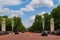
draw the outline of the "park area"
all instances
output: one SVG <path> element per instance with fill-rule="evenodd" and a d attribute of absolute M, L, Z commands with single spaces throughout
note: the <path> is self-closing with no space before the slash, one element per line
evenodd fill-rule
<path fill-rule="evenodd" d="M 37 33 L 25 32 L 23 33 L 19 32 L 19 34 L 12 34 L 4 35 L 0 35 L 0 40 L 60 40 L 60 36 L 54 35 L 49 34 L 48 36 L 41 36 L 41 33 Z"/>

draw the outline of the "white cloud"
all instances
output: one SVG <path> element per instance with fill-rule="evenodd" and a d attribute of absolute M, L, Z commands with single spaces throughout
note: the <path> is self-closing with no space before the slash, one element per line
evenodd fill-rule
<path fill-rule="evenodd" d="M 0 14 L 2 14 L 2 15 L 6 13 L 9 13 L 11 11 L 7 8 L 4 8 L 4 10 L 1 6 L 0 9 Z"/>
<path fill-rule="evenodd" d="M 29 20 L 30 22 L 34 22 L 35 18 L 35 15 L 34 15 L 30 17 Z"/>
<path fill-rule="evenodd" d="M 44 12 L 42 12 L 37 15 L 42 15 L 46 13 L 47 12 L 42 11 Z"/>
<path fill-rule="evenodd" d="M 24 8 L 22 8 L 20 9 L 26 12 L 29 11 L 34 11 L 36 7 L 46 6 L 49 7 L 53 6 L 54 4 L 52 0 L 33 0 Z"/>
<path fill-rule="evenodd" d="M 0 9 L 0 13 L 5 13 L 5 14 L 9 13 L 13 13 L 15 16 L 15 14 L 18 15 L 15 13 L 21 14 L 25 13 L 23 12 L 35 11 L 35 7 L 46 6 L 53 6 L 54 5 L 52 0 L 33 0 L 24 8 L 22 8 L 19 10 L 14 11 L 13 9 L 13 11 L 8 8 L 3 8 L 5 9 L 1 8 Z M 0 0 L 0 6 L 13 5 L 18 5 L 22 3 L 21 0 Z"/>
<path fill-rule="evenodd" d="M 21 0 L 0 0 L 0 6 L 12 5 L 18 5 L 22 3 Z"/>
<path fill-rule="evenodd" d="M 33 22 L 34 24 L 35 18 L 36 15 L 34 15 L 30 17 L 28 21 L 24 24 L 26 28 L 30 28 L 28 27 L 32 26 Z M 47 13 L 45 12 L 41 12 L 37 15 L 41 15 Z"/>
<path fill-rule="evenodd" d="M 0 15 L 5 15 L 10 14 L 7 16 L 12 15 L 10 17 L 22 15 L 24 14 L 19 10 L 11 10 L 8 8 L 4 8 L 0 7 Z"/>
<path fill-rule="evenodd" d="M 54 5 L 52 0 L 32 0 L 32 2 L 28 5 L 38 6 L 42 6 L 40 5 L 45 6 L 53 6 Z"/>
<path fill-rule="evenodd" d="M 25 8 L 21 8 L 21 11 L 29 12 L 30 11 L 34 11 L 36 9 L 33 9 L 33 6 L 26 6 Z"/>
<path fill-rule="evenodd" d="M 29 28 L 31 25 L 32 27 L 33 22 L 34 24 L 35 19 L 35 15 L 34 15 L 30 17 L 28 21 L 23 25 L 27 28 Z"/>
<path fill-rule="evenodd" d="M 58 0 L 58 1 L 60 5 L 60 0 Z"/>
<path fill-rule="evenodd" d="M 35 11 L 35 8 L 38 7 L 45 6 L 50 7 L 54 5 L 53 1 L 51 0 L 33 0 L 28 4 L 27 5 L 25 8 L 21 8 L 20 10 L 11 10 L 8 8 L 1 8 L 4 6 L 8 6 L 13 5 L 14 6 L 18 5 L 22 3 L 21 0 L 0 0 L 0 15 L 7 15 L 5 14 L 13 15 L 10 17 L 21 15 L 23 15 L 24 12 Z M 35 15 L 33 16 L 31 16 L 27 22 L 26 24 L 23 24 L 28 27 L 32 25 L 35 19 Z M 44 13 L 43 11 L 42 13 Z M 39 15 L 40 15 L 40 14 L 39 13 Z"/>
<path fill-rule="evenodd" d="M 46 12 L 42 12 L 37 15 L 39 15 L 43 16 L 41 17 L 44 18 L 43 14 L 47 13 Z"/>

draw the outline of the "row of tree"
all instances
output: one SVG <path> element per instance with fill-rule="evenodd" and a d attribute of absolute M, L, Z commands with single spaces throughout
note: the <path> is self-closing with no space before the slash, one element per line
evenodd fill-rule
<path fill-rule="evenodd" d="M 53 9 L 50 14 L 46 13 L 42 15 L 44 15 L 45 22 L 45 26 L 44 29 L 46 30 L 50 30 L 50 19 L 53 18 L 54 18 L 54 24 L 55 30 L 56 30 L 60 29 L 60 6 L 58 6 L 58 7 Z M 0 30 L 1 32 L 2 22 L 2 18 L 5 18 L 6 20 L 6 31 L 12 31 L 12 20 L 11 22 L 12 18 L 14 20 L 14 24 L 13 31 L 17 30 L 20 31 L 22 31 L 20 30 L 26 31 L 26 29 L 23 25 L 21 21 L 21 18 L 19 17 L 8 18 L 7 16 L 0 16 Z M 29 29 L 28 27 L 28 31 L 33 32 L 40 32 L 43 28 L 42 29 L 42 24 L 41 15 L 36 15 L 35 18 L 35 20 L 33 24 Z"/>
<path fill-rule="evenodd" d="M 44 15 L 45 22 L 45 26 L 44 29 L 49 31 L 50 29 L 50 19 L 53 18 L 54 18 L 54 24 L 55 30 L 59 30 L 60 28 L 60 6 L 58 6 L 58 7 L 53 9 L 50 14 L 46 13 L 42 15 Z M 34 32 L 40 32 L 43 28 L 42 29 L 42 24 L 41 15 L 36 15 L 35 18 L 35 20 L 33 24 L 30 28 L 28 28 L 29 31 Z"/>
<path fill-rule="evenodd" d="M 12 31 L 12 23 L 14 20 L 13 31 L 17 30 L 20 31 L 22 31 L 20 30 L 26 31 L 26 29 L 23 25 L 21 21 L 21 18 L 19 17 L 8 18 L 7 16 L 0 16 L 0 30 L 1 32 L 2 22 L 2 18 L 5 18 L 6 22 L 6 31 Z M 13 21 L 12 22 L 12 20 L 13 20 Z"/>

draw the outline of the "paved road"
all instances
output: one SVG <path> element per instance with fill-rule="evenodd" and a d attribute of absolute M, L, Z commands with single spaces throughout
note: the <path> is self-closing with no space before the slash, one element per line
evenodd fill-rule
<path fill-rule="evenodd" d="M 38 33 L 31 33 L 28 32 L 24 33 L 20 33 L 16 35 L 14 34 L 4 35 L 0 36 L 0 40 L 60 40 L 60 36 L 51 35 L 45 36 L 44 37 L 40 35 L 42 34 Z"/>

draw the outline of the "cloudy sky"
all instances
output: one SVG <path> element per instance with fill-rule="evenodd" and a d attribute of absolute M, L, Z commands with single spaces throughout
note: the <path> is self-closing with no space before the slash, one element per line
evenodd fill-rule
<path fill-rule="evenodd" d="M 23 25 L 27 28 L 27 27 L 31 26 L 34 21 L 35 17 L 36 14 L 40 14 L 39 15 L 42 13 L 47 13 L 45 12 L 50 13 L 51 12 L 53 8 L 58 7 L 56 6 L 60 5 L 60 0 L 0 0 L 0 16 L 2 16 L 6 15 L 10 18 L 14 16 L 18 16 L 21 17 Z"/>

